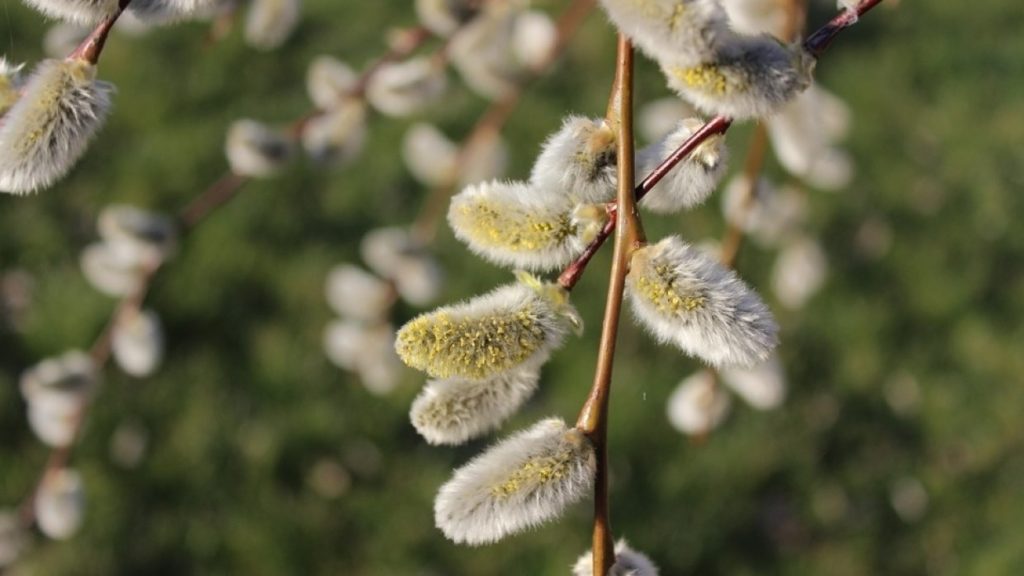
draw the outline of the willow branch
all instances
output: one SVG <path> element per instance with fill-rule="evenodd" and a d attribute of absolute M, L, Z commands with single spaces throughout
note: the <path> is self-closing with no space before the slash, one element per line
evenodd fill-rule
<path fill-rule="evenodd" d="M 80 60 L 84 60 L 93 65 L 97 64 L 105 46 L 106 41 L 113 27 L 131 2 L 131 0 L 121 0 L 117 9 L 113 14 L 102 21 L 95 28 L 76 48 L 68 57 L 69 60 L 75 59 Z"/>
<path fill-rule="evenodd" d="M 653 171 L 644 180 L 637 188 L 636 193 L 637 200 L 641 199 L 658 182 L 682 160 L 709 137 L 715 134 L 724 134 L 732 123 L 732 118 L 717 116 L 706 123 Z M 839 33 L 854 24 L 859 17 L 879 4 L 883 0 L 863 0 L 851 10 L 844 11 L 810 36 L 804 43 L 804 48 L 815 57 L 820 57 Z M 616 225 L 615 220 L 611 219 L 577 259 L 566 267 L 558 278 L 558 283 L 567 290 L 572 290 L 581 277 L 590 261 L 615 229 Z"/>
<path fill-rule="evenodd" d="M 627 38 L 620 34 L 618 42 L 616 74 L 608 110 L 608 122 L 617 129 L 617 164 L 617 217 L 618 224 L 610 279 L 594 381 L 590 394 L 578 418 L 577 425 L 589 438 L 594 445 L 597 462 L 594 499 L 594 520 L 592 542 L 593 572 L 594 576 L 606 576 L 615 561 L 614 546 L 610 524 L 607 443 L 608 411 L 617 334 L 630 255 L 643 240 L 643 233 L 637 213 L 634 190 L 633 85 L 633 49 Z"/>

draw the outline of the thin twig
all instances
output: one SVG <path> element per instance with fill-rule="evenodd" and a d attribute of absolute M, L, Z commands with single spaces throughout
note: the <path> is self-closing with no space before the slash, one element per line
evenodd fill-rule
<path fill-rule="evenodd" d="M 97 64 L 102 53 L 107 39 L 113 27 L 131 2 L 131 0 L 121 0 L 117 9 L 114 13 L 99 23 L 96 27 L 76 48 L 67 58 L 69 60 L 84 60 L 93 65 Z"/>
<path fill-rule="evenodd" d="M 758 201 L 757 194 L 758 185 L 767 150 L 767 131 L 764 123 L 759 123 L 754 129 L 749 146 L 744 168 L 744 186 L 739 203 L 738 216 L 728 226 L 722 242 L 720 260 L 726 267 L 733 268 L 744 239 L 744 231 L 742 224 Z"/>
<path fill-rule="evenodd" d="M 609 105 L 608 120 L 617 130 L 617 178 L 618 230 L 614 247 L 614 254 L 593 386 L 576 424 L 589 438 L 595 449 L 597 464 L 594 500 L 594 521 L 592 541 L 593 576 L 606 576 L 615 561 L 614 544 L 611 532 L 608 487 L 608 456 L 607 443 L 608 413 L 615 349 L 626 277 L 632 252 L 643 240 L 643 232 L 637 213 L 634 187 L 633 86 L 633 49 L 625 35 L 619 34 L 616 73 Z"/>

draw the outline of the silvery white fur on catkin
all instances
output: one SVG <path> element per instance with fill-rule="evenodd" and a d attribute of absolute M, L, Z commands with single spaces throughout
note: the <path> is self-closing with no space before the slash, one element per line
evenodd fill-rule
<path fill-rule="evenodd" d="M 478 437 L 497 428 L 521 406 L 536 390 L 540 374 L 538 366 L 500 374 L 489 380 L 476 382 L 456 378 L 430 381 L 411 406 L 410 419 L 417 430 L 430 444 L 457 445 Z"/>
<path fill-rule="evenodd" d="M 541 421 L 531 428 L 504 440 L 456 471 L 452 479 L 441 488 L 435 502 L 435 523 L 453 542 L 477 545 L 495 542 L 508 535 L 535 527 L 558 516 L 570 505 L 583 499 L 592 489 L 596 467 L 596 457 L 590 441 L 579 430 L 567 428 L 564 422 L 554 418 Z M 493 489 L 508 481 L 509 477 L 533 459 L 551 457 L 565 463 L 567 469 L 562 477 L 527 487 L 520 491 L 503 497 L 495 496 Z"/>
<path fill-rule="evenodd" d="M 575 202 L 597 203 L 608 202 L 614 199 L 616 183 L 615 151 L 616 147 L 614 137 L 602 119 L 593 119 L 577 116 L 569 116 L 564 121 L 562 127 L 548 138 L 535 162 L 531 175 L 531 182 L 543 193 L 568 197 Z"/>
<path fill-rule="evenodd" d="M 46 60 L 41 62 L 24 86 L 21 98 L 6 114 L 0 128 L 0 190 L 17 194 L 24 194 L 48 187 L 65 175 L 84 153 L 90 141 L 102 126 L 111 105 L 112 85 L 95 80 L 95 67 L 78 60 Z"/>
<path fill-rule="evenodd" d="M 712 137 L 710 141 L 706 142 L 678 164 L 641 200 L 640 206 L 655 213 L 672 213 L 691 208 L 704 202 L 717 187 L 726 170 L 728 158 L 728 152 L 723 138 Z M 688 119 L 681 121 L 672 133 L 659 143 L 652 146 L 654 152 L 642 159 L 643 173 L 647 174 L 651 172 L 701 127 L 702 122 L 696 119 Z"/>
<path fill-rule="evenodd" d="M 85 25 L 96 24 L 117 12 L 119 0 L 23 0 L 28 4 L 47 16 L 57 19 Z M 214 4 L 214 0 L 134 0 L 127 9 L 144 19 L 171 20 L 191 15 Z"/>
<path fill-rule="evenodd" d="M 565 266 L 583 251 L 587 243 L 579 227 L 572 223 L 573 204 L 567 196 L 545 193 L 525 183 L 488 182 L 470 186 L 452 198 L 448 214 L 448 221 L 457 238 L 465 243 L 474 253 L 495 264 L 530 270 L 552 270 Z M 502 224 L 501 229 L 489 229 L 486 222 L 481 222 L 475 208 L 492 212 L 498 220 L 493 224 Z M 540 223 L 562 229 L 567 235 L 538 233 L 534 225 Z"/>
<path fill-rule="evenodd" d="M 729 33 L 728 17 L 717 0 L 601 0 L 602 5 L 615 25 L 625 34 L 650 58 L 658 60 L 669 54 L 682 65 L 696 65 L 709 59 L 720 36 Z"/>
<path fill-rule="evenodd" d="M 750 366 L 766 359 L 778 342 L 778 328 L 767 306 L 737 275 L 703 252 L 674 236 L 636 251 L 633 256 L 633 265 L 626 282 L 635 317 L 661 341 L 674 343 L 683 350 L 717 367 L 734 365 Z M 673 313 L 663 311 L 643 295 L 638 286 L 645 274 L 649 276 L 670 277 L 673 291 L 680 296 L 700 299 L 701 304 L 693 310 L 679 310 Z M 663 267 L 665 273 L 658 273 L 654 268 Z"/>

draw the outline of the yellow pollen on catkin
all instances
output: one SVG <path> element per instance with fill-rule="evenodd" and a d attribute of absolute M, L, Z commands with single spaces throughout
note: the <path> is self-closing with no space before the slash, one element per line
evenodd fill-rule
<path fill-rule="evenodd" d="M 669 28 L 674 31 L 678 28 L 684 17 L 686 10 L 684 3 L 680 2 L 673 7 L 673 12 L 669 19 Z"/>
<path fill-rule="evenodd" d="M 534 487 L 564 478 L 569 470 L 569 464 L 573 454 L 567 450 L 558 453 L 554 456 L 547 456 L 531 458 L 509 475 L 503 482 L 492 487 L 491 494 L 498 499 L 507 498 L 527 488 Z"/>
<path fill-rule="evenodd" d="M 704 64 L 687 68 L 675 68 L 670 71 L 673 75 L 689 87 L 718 95 L 725 95 L 729 90 L 729 80 L 719 67 L 713 64 Z"/>
<path fill-rule="evenodd" d="M 531 309 L 464 318 L 454 318 L 447 313 L 428 314 L 415 319 L 409 323 L 399 332 L 396 346 L 399 356 L 409 366 L 426 372 L 433 377 L 442 378 L 457 376 L 474 379 L 483 379 L 505 371 L 522 363 L 545 344 L 545 333 Z"/>
<path fill-rule="evenodd" d="M 640 295 L 653 304 L 662 313 L 674 315 L 681 315 L 702 308 L 705 304 L 705 297 L 698 295 L 682 294 L 677 290 L 676 281 L 668 264 L 658 264 L 653 267 L 653 274 L 643 274 L 638 277 L 635 283 L 636 288 Z"/>
<path fill-rule="evenodd" d="M 534 213 L 528 213 L 512 208 L 506 209 L 484 202 L 470 202 L 458 208 L 458 212 L 464 233 L 483 245 L 509 250 L 515 252 L 531 252 L 559 246 L 569 237 L 573 236 L 576 230 L 569 214 L 555 214 L 545 215 Z"/>

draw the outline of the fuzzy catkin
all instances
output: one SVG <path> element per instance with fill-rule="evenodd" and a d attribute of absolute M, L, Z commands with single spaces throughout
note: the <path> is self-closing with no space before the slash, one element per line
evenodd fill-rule
<path fill-rule="evenodd" d="M 614 549 L 615 561 L 609 571 L 607 576 L 658 576 L 658 571 L 656 567 L 647 556 L 632 549 L 623 538 L 617 542 Z M 593 576 L 593 559 L 592 550 L 580 557 L 573 567 L 573 576 Z"/>
<path fill-rule="evenodd" d="M 592 489 L 596 467 L 595 451 L 589 440 L 581 431 L 553 418 L 541 421 L 529 429 L 504 440 L 456 471 L 452 479 L 441 488 L 435 502 L 435 522 L 448 538 L 457 543 L 479 545 L 495 542 L 508 535 L 534 527 L 558 516 L 570 505 L 584 498 Z"/>
<path fill-rule="evenodd" d="M 673 58 L 659 60 L 669 86 L 703 112 L 741 119 L 769 116 L 783 104 L 791 100 L 810 85 L 815 59 L 799 45 L 785 45 L 770 36 L 747 37 L 734 34 L 729 42 L 717 49 L 713 57 L 698 64 L 683 63 Z"/>
<path fill-rule="evenodd" d="M 521 406 L 536 390 L 539 378 L 538 367 L 509 371 L 484 381 L 471 381 L 456 378 L 430 381 L 411 406 L 410 419 L 417 431 L 431 444 L 457 445 L 478 437 L 497 428 Z"/>
<path fill-rule="evenodd" d="M 564 121 L 560 129 L 548 138 L 532 169 L 531 182 L 543 193 L 567 197 L 575 202 L 596 203 L 609 202 L 615 198 L 617 176 L 615 164 L 616 148 L 616 135 L 610 126 L 602 119 L 593 119 L 577 116 L 569 116 Z"/>
<path fill-rule="evenodd" d="M 569 330 L 579 323 L 578 314 L 569 302 L 567 292 L 553 284 L 543 284 L 524 275 L 520 282 L 500 287 L 489 293 L 458 305 L 446 306 L 414 318 L 399 330 L 395 349 L 406 364 L 436 378 L 460 378 L 472 380 L 485 380 L 510 370 L 543 364 L 554 349 L 560 346 Z"/>
<path fill-rule="evenodd" d="M 646 54 L 657 61 L 669 54 L 680 63 L 693 65 L 709 60 L 713 55 L 718 37 L 729 33 L 727 16 L 717 0 L 601 0 L 602 5 L 615 25 L 625 34 Z"/>
<path fill-rule="evenodd" d="M 627 282 L 628 293 L 636 318 L 662 342 L 672 342 L 685 352 L 695 356 L 716 367 L 736 365 L 749 366 L 766 359 L 778 342 L 778 328 L 769 310 L 757 295 L 740 280 L 736 274 L 700 250 L 687 244 L 677 237 L 669 237 L 653 245 L 649 245 L 634 252 Z"/>
<path fill-rule="evenodd" d="M 23 0 L 28 4 L 45 15 L 57 19 L 83 25 L 93 25 L 117 13 L 120 0 Z M 134 0 L 126 9 L 145 20 L 155 20 L 160 21 L 177 19 L 194 14 L 213 5 L 216 0 Z"/>
<path fill-rule="evenodd" d="M 684 159 L 640 201 L 640 206 L 653 212 L 662 213 L 672 213 L 691 208 L 704 202 L 717 187 L 726 170 L 728 155 L 723 136 L 717 135 L 709 138 Z M 703 122 L 696 118 L 688 118 L 679 123 L 676 129 L 660 143 L 651 147 L 653 152 L 641 154 L 644 174 L 650 173 L 702 126 Z"/>
<path fill-rule="evenodd" d="M 32 76 L 24 85 L 21 97 L 7 113 L 0 127 L 0 191 L 18 194 L 24 194 L 48 187 L 64 176 L 84 153 L 90 141 L 102 126 L 111 105 L 112 85 L 96 80 L 96 67 L 83 60 L 46 60 L 39 64 Z"/>
<path fill-rule="evenodd" d="M 608 217 L 602 206 L 582 205 L 574 208 L 573 202 L 566 196 L 545 193 L 528 184 L 512 182 L 489 182 L 469 187 L 452 198 L 447 219 L 457 238 L 466 243 L 474 253 L 496 264 L 532 270 L 550 270 L 560 268 L 572 261 L 598 233 Z"/>

